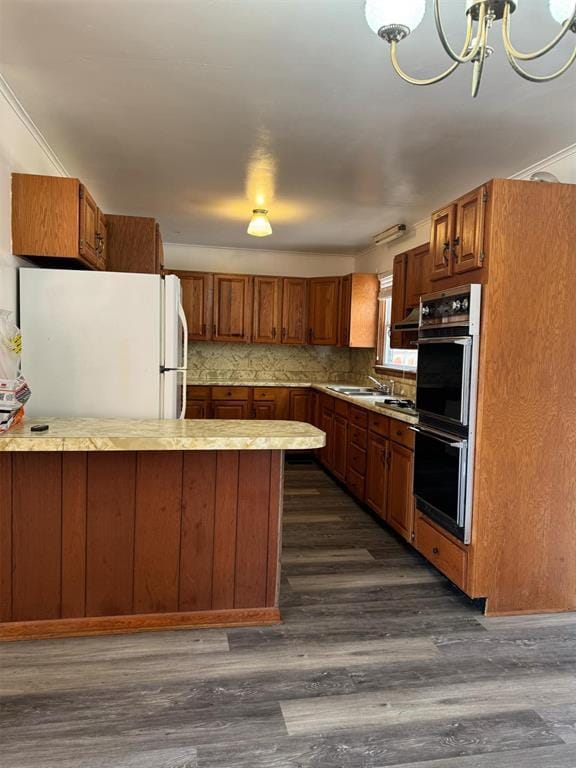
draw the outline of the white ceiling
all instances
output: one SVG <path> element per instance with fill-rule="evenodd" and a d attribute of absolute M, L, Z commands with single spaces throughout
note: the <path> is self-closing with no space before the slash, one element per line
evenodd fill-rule
<path fill-rule="evenodd" d="M 460 69 L 448 81 L 430 88 L 415 88 L 402 82 L 390 69 L 387 46 L 371 32 L 364 21 L 362 0 L 0 0 L 0 70 L 70 173 L 81 177 L 108 211 L 157 216 L 167 241 L 222 246 L 340 252 L 364 249 L 373 233 L 400 221 L 416 221 L 453 196 L 492 176 L 507 176 L 574 142 L 576 135 L 576 66 L 560 80 L 544 85 L 527 83 L 511 72 L 502 52 L 499 23 L 493 30 L 494 55 L 488 62 L 479 99 L 470 99 L 470 65 Z M 399 49 L 405 68 L 419 78 L 438 72 L 448 64 L 434 32 L 430 0 L 425 22 Z M 517 47 L 539 47 L 558 30 L 548 12 L 548 0 L 523 0 L 513 18 Z M 275 198 L 269 204 L 275 235 L 260 240 L 244 234 L 252 202 L 245 197 L 259 185 Z M 460 45 L 464 0 L 444 0 L 446 23 L 455 45 Z M 576 41 L 570 33 L 562 48 L 535 65 L 538 72 L 556 67 Z"/>

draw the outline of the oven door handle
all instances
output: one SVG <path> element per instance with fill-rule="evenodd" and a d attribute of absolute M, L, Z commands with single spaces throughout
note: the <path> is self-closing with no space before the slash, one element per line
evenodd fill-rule
<path fill-rule="evenodd" d="M 443 344 L 452 343 L 457 344 L 463 346 L 467 346 L 472 344 L 472 337 L 468 336 L 464 336 L 462 337 L 445 337 L 437 338 L 439 337 L 418 339 L 417 341 L 413 342 L 415 345 L 436 344 Z"/>
<path fill-rule="evenodd" d="M 410 425 L 409 430 L 420 434 L 429 435 L 435 439 L 453 448 L 460 448 L 464 447 L 467 441 L 464 440 L 460 441 L 455 441 L 442 433 L 441 433 L 429 428 L 423 429 Z"/>

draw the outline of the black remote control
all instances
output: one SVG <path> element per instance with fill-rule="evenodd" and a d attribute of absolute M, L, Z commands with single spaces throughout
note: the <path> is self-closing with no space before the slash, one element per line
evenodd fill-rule
<path fill-rule="evenodd" d="M 49 425 L 43 424 L 39 424 L 31 427 L 31 432 L 44 432 L 49 430 Z"/>

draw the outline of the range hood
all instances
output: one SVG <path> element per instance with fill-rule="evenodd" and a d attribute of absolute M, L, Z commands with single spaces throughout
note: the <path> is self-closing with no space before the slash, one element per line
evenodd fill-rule
<path fill-rule="evenodd" d="M 393 331 L 404 331 L 417 330 L 419 327 L 420 316 L 420 312 L 419 307 L 414 307 L 409 313 L 402 321 L 395 323 L 393 327 Z"/>

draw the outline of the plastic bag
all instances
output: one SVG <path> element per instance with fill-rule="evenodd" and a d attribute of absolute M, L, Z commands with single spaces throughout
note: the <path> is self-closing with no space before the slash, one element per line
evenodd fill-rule
<path fill-rule="evenodd" d="M 6 310 L 0 310 L 0 432 L 4 432 L 23 418 L 24 412 L 23 406 L 28 400 L 31 394 L 29 387 L 20 370 L 22 345 L 22 339 L 20 331 L 13 319 L 13 313 Z"/>

